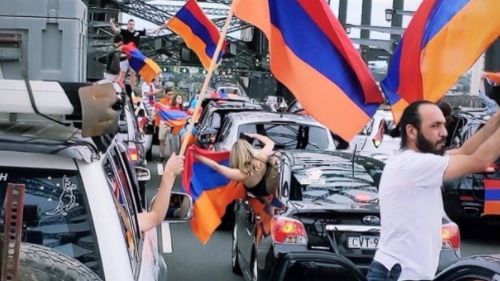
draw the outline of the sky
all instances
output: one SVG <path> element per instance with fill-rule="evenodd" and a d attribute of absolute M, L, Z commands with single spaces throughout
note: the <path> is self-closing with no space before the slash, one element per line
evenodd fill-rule
<path fill-rule="evenodd" d="M 390 27 L 390 22 L 385 21 L 385 9 L 392 9 L 393 0 L 372 0 L 372 6 L 371 25 Z M 361 24 L 361 13 L 363 0 L 348 0 L 347 15 L 347 23 L 357 25 Z M 415 11 L 423 0 L 404 0 L 404 11 Z M 373 39 L 389 39 L 389 34 L 385 33 L 371 32 L 370 37 Z M 331 0 L 330 5 L 335 15 L 338 16 L 338 12 L 339 0 Z M 352 38 L 359 38 L 360 34 L 359 29 L 352 29 L 352 33 L 348 35 Z M 406 16 L 403 16 L 403 27 L 405 27 L 409 24 L 410 17 Z"/>

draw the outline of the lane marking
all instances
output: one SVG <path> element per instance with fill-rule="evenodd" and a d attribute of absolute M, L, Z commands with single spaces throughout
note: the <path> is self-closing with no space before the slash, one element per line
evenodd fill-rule
<path fill-rule="evenodd" d="M 162 246 L 162 248 L 163 253 L 171 253 L 173 252 L 172 245 L 171 233 L 170 226 L 168 222 L 162 222 L 161 225 Z"/>
<path fill-rule="evenodd" d="M 157 166 L 157 171 L 159 176 L 162 176 L 163 174 L 163 169 L 164 171 L 162 163 L 158 163 Z"/>

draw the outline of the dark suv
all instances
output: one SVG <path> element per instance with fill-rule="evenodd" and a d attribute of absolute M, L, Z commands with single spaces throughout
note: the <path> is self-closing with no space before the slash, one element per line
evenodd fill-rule
<path fill-rule="evenodd" d="M 282 151 L 280 187 L 278 191 L 278 197 L 286 206 L 269 219 L 263 215 L 254 213 L 252 199 L 238 201 L 236 205 L 236 222 L 233 230 L 232 265 L 235 272 L 241 271 L 247 280 L 276 280 L 275 269 L 285 255 L 299 255 L 301 259 L 307 261 L 307 257 L 313 260 L 326 254 L 332 256 L 338 268 L 355 275 L 364 276 L 379 244 L 380 222 L 378 202 L 378 186 L 384 163 L 369 157 L 340 152 L 325 152 L 301 150 Z M 441 255 L 440 270 L 457 260 L 460 256 L 460 239 L 458 227 L 447 218 L 443 218 L 443 249 Z"/>
<path fill-rule="evenodd" d="M 478 220 L 486 215 L 491 218 L 500 217 L 500 213 L 485 212 L 485 180 L 496 181 L 500 181 L 500 172 L 498 168 L 500 163 L 500 158 L 489 169 L 481 173 L 475 173 L 453 180 L 444 182 L 443 189 L 444 208 L 449 217 L 455 221 L 462 222 L 469 220 Z M 448 136 L 447 145 L 451 148 L 460 146 L 469 138 L 485 125 L 488 116 L 485 111 L 481 109 L 470 109 L 466 110 L 462 109 L 455 111 L 448 125 Z"/>

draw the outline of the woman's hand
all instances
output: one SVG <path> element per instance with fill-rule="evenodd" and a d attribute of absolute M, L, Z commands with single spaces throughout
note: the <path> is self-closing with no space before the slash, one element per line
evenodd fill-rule
<path fill-rule="evenodd" d="M 177 155 L 174 153 L 168 160 L 166 164 L 164 169 L 164 173 L 178 175 L 183 171 L 184 167 L 184 161 L 185 157 L 181 155 Z"/>

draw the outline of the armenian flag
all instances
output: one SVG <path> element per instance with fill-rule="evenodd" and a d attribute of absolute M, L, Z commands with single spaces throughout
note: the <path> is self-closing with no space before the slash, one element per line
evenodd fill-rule
<path fill-rule="evenodd" d="M 180 127 L 185 125 L 187 121 L 187 120 L 191 115 L 190 116 L 187 112 L 177 109 L 172 109 L 167 106 L 161 105 L 163 104 L 158 104 L 157 109 L 159 114 L 162 121 L 166 121 L 167 125 L 171 127 Z"/>
<path fill-rule="evenodd" d="M 395 51 L 387 76 L 381 83 L 382 88 L 392 108 L 394 119 L 397 123 L 407 105 L 418 100 L 438 101 L 455 84 L 458 79 L 500 35 L 500 2 L 496 0 L 424 0 L 416 12 L 404 34 L 403 38 Z"/>
<path fill-rule="evenodd" d="M 205 69 L 208 70 L 212 58 L 215 52 L 220 37 L 220 33 L 217 27 L 204 13 L 195 0 L 188 0 L 184 6 L 179 10 L 175 16 L 170 19 L 166 26 L 171 30 L 183 38 L 187 46 L 196 53 Z M 226 45 L 224 43 L 219 56 L 219 60 L 221 59 Z"/>
<path fill-rule="evenodd" d="M 136 47 L 134 43 L 130 42 L 130 43 L 123 45 L 122 50 L 127 56 L 129 63 L 130 67 L 142 77 L 145 82 L 151 83 L 155 78 L 161 71 L 160 67 L 151 59 L 144 56 Z"/>
<path fill-rule="evenodd" d="M 185 191 L 192 196 L 194 203 L 193 217 L 191 222 L 194 235 L 204 244 L 206 244 L 214 231 L 220 223 L 226 208 L 233 200 L 245 197 L 246 193 L 242 184 L 238 182 L 232 181 L 196 159 L 193 155 L 198 154 L 204 156 L 224 165 L 229 165 L 229 151 L 215 152 L 202 149 L 193 145 L 187 148 L 184 172 L 182 178 L 182 184 Z"/>
<path fill-rule="evenodd" d="M 269 42 L 271 70 L 276 78 L 290 89 L 293 94 L 304 107 L 306 111 L 336 134 L 347 140 L 351 140 L 366 124 L 376 111 L 379 105 L 383 100 L 380 92 L 366 65 L 348 37 L 343 27 L 334 16 L 326 1 L 322 0 L 234 0 L 234 12 L 237 17 L 257 27 L 265 33 Z"/>
<path fill-rule="evenodd" d="M 483 215 L 500 215 L 500 179 L 484 179 L 485 198 L 484 205 L 484 210 Z"/>

